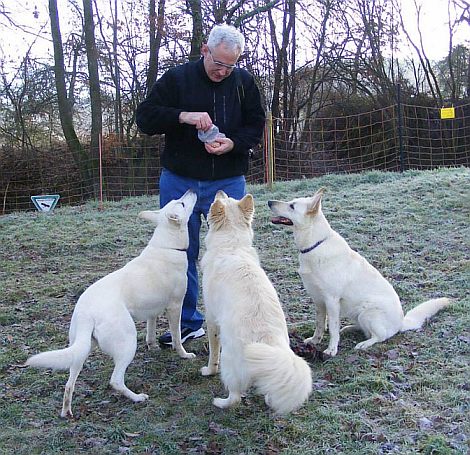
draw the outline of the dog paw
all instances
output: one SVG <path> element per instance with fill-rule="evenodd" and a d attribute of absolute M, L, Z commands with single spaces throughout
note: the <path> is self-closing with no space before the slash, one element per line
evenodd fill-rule
<path fill-rule="evenodd" d="M 365 350 L 377 342 L 369 339 L 359 343 L 354 347 L 354 349 L 359 350 Z"/>
<path fill-rule="evenodd" d="M 193 359 L 196 358 L 196 354 L 192 353 L 190 353 L 186 352 L 181 355 L 181 358 L 189 359 Z"/>
<path fill-rule="evenodd" d="M 324 352 L 323 350 L 323 355 L 328 357 L 332 357 L 336 356 L 337 352 L 337 348 L 327 348 Z"/>
<path fill-rule="evenodd" d="M 310 337 L 305 339 L 302 341 L 306 344 L 312 345 L 316 345 L 320 344 L 321 340 L 321 337 Z"/>
<path fill-rule="evenodd" d="M 135 402 L 142 402 L 148 399 L 150 397 L 146 394 L 142 393 L 138 394 L 137 393 L 133 400 Z"/>
<path fill-rule="evenodd" d="M 215 405 L 217 407 L 222 409 L 230 407 L 232 403 L 231 402 L 227 397 L 226 399 L 220 398 L 214 398 L 213 401 L 213 405 Z"/>
<path fill-rule="evenodd" d="M 209 376 L 214 375 L 217 373 L 217 369 L 212 368 L 207 366 L 203 367 L 202 367 L 200 371 L 202 376 Z"/>

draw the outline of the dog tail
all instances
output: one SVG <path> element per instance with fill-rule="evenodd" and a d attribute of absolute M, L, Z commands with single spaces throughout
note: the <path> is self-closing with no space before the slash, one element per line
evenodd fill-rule
<path fill-rule="evenodd" d="M 88 320 L 78 325 L 75 338 L 68 348 L 43 352 L 32 356 L 25 363 L 25 365 L 40 368 L 50 368 L 56 370 L 67 370 L 74 364 L 78 364 L 82 365 L 86 359 L 91 349 L 91 336 L 93 331 L 94 325 L 92 320 Z"/>
<path fill-rule="evenodd" d="M 422 327 L 425 321 L 427 320 L 437 313 L 437 312 L 446 307 L 451 303 L 451 300 L 447 298 L 438 298 L 429 300 L 420 304 L 414 308 L 407 312 L 403 320 L 402 326 L 400 331 L 416 330 Z"/>
<path fill-rule="evenodd" d="M 245 346 L 245 354 L 249 373 L 257 390 L 265 396 L 266 403 L 278 414 L 286 414 L 299 408 L 308 398 L 312 390 L 312 377 L 310 368 L 306 361 L 294 354 L 291 349 L 259 343 L 253 343 Z"/>

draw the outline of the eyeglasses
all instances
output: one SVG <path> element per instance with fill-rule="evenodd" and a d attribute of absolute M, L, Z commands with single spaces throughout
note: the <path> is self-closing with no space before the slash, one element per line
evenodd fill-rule
<path fill-rule="evenodd" d="M 237 66 L 237 64 L 227 64 L 216 60 L 215 61 L 213 57 L 210 49 L 208 49 L 209 54 L 214 65 L 224 68 L 230 71 L 233 71 Z"/>

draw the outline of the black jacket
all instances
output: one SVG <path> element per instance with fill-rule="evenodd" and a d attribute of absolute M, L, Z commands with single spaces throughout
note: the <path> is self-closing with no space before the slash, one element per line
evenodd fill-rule
<path fill-rule="evenodd" d="M 196 62 L 190 62 L 170 69 L 156 82 L 147 98 L 138 107 L 136 113 L 136 122 L 142 132 L 150 135 L 165 134 L 165 146 L 161 159 L 162 166 L 179 175 L 200 180 L 216 180 L 245 174 L 248 168 L 249 150 L 260 142 L 264 128 L 265 114 L 261 104 L 260 94 L 252 76 L 245 70 L 236 68 L 231 75 L 219 83 L 212 82 L 206 74 L 202 58 Z M 219 156 L 210 154 L 205 150 L 204 145 L 198 138 L 196 127 L 179 123 L 179 115 L 182 111 L 193 112 L 207 112 L 218 129 L 234 142 L 234 149 L 230 152 Z"/>

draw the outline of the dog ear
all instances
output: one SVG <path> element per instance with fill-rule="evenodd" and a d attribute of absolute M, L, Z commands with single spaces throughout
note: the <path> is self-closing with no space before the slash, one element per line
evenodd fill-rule
<path fill-rule="evenodd" d="M 222 190 L 218 190 L 216 194 L 215 199 L 228 199 L 228 195 Z"/>
<path fill-rule="evenodd" d="M 210 220 L 215 229 L 217 229 L 222 225 L 223 225 L 225 218 L 225 205 L 216 197 L 210 208 L 209 215 Z"/>
<path fill-rule="evenodd" d="M 182 220 L 179 214 L 178 214 L 174 212 L 170 212 L 166 214 L 167 219 L 171 222 L 173 222 L 177 224 L 181 224 Z"/>
<path fill-rule="evenodd" d="M 315 193 L 313 197 L 312 197 L 307 210 L 307 214 L 311 216 L 313 216 L 317 214 L 320 209 L 321 211 L 321 202 L 324 191 L 325 193 L 325 188 L 322 187 Z"/>
<path fill-rule="evenodd" d="M 158 216 L 160 212 L 158 211 L 150 211 L 146 210 L 148 211 L 141 211 L 138 215 L 139 218 L 149 221 L 155 224 L 158 224 Z"/>
<path fill-rule="evenodd" d="M 250 223 L 252 221 L 254 213 L 254 200 L 252 195 L 250 194 L 246 194 L 238 203 L 238 205 L 242 212 L 246 221 Z"/>

